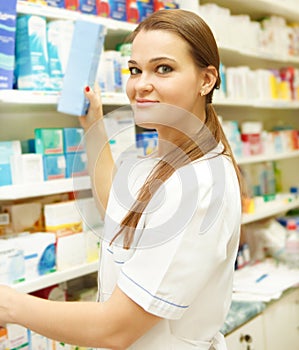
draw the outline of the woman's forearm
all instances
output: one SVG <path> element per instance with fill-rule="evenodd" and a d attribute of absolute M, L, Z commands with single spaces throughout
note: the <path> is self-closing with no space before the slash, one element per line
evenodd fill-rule
<path fill-rule="evenodd" d="M 85 139 L 88 162 L 89 176 L 90 174 L 93 193 L 97 206 L 103 219 L 106 209 L 108 200 L 113 178 L 115 169 L 115 165 L 111 150 L 107 136 L 103 119 L 96 122 L 88 131 L 85 135 Z"/>

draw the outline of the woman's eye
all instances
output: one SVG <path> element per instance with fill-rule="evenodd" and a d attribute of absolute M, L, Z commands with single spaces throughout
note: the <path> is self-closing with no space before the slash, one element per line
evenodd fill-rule
<path fill-rule="evenodd" d="M 129 70 L 131 75 L 135 75 L 140 73 L 141 71 L 141 70 L 135 67 L 130 67 Z"/>
<path fill-rule="evenodd" d="M 173 69 L 170 66 L 166 65 L 162 65 L 158 67 L 157 70 L 158 73 L 163 74 L 167 73 L 172 72 Z"/>

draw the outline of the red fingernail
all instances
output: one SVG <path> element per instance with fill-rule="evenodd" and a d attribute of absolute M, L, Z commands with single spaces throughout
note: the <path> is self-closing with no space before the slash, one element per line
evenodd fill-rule
<path fill-rule="evenodd" d="M 90 87 L 88 86 L 86 86 L 85 89 L 86 92 L 89 92 L 90 91 Z"/>

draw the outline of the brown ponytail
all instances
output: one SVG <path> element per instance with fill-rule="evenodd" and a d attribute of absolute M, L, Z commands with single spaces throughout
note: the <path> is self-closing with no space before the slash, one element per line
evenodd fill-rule
<path fill-rule="evenodd" d="M 112 240 L 111 244 L 120 234 L 124 234 L 123 247 L 128 250 L 132 243 L 137 225 L 144 210 L 159 187 L 179 168 L 195 160 L 200 158 L 213 149 L 221 142 L 224 147 L 222 154 L 224 154 L 231 158 L 238 177 L 241 192 L 242 194 L 242 182 L 240 172 L 232 153 L 231 149 L 212 104 L 212 98 L 214 89 L 220 86 L 219 73 L 214 87 L 206 97 L 206 119 L 204 125 L 198 132 L 195 137 L 190 138 L 182 143 L 179 147 L 168 154 L 158 162 L 139 191 L 136 201 L 121 222 L 119 231 Z M 130 36 L 128 40 L 133 41 L 136 35 L 142 30 L 165 30 L 173 33 L 184 39 L 189 45 L 190 50 L 195 62 L 199 68 L 203 68 L 213 65 L 219 72 L 219 66 L 220 62 L 218 50 L 214 37 L 210 29 L 204 21 L 196 14 L 188 11 L 180 10 L 160 10 L 153 14 L 140 24 Z"/>

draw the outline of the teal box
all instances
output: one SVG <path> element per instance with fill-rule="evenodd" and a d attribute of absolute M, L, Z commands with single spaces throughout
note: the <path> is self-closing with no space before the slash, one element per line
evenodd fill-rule
<path fill-rule="evenodd" d="M 96 23 L 79 20 L 75 23 L 69 58 L 63 82 L 61 94 L 58 103 L 57 111 L 64 113 L 77 116 L 86 115 L 88 108 L 88 102 L 84 95 L 84 88 L 87 86 L 93 86 L 95 81 L 101 53 L 102 52 L 106 30 L 105 26 L 98 23 Z"/>
<path fill-rule="evenodd" d="M 37 128 L 34 130 L 35 136 L 35 151 L 36 153 L 48 155 L 53 154 L 63 154 L 63 129 L 61 128 Z"/>
<path fill-rule="evenodd" d="M 12 185 L 12 178 L 11 171 L 11 167 L 9 163 L 0 163 L 0 186 L 3 186 Z"/>
<path fill-rule="evenodd" d="M 88 175 L 87 160 L 87 156 L 85 152 L 79 152 L 75 153 L 71 153 L 65 154 L 66 162 L 66 177 L 69 178 L 77 176 L 84 176 Z"/>
<path fill-rule="evenodd" d="M 15 71 L 18 89 L 27 90 L 50 90 L 48 59 L 47 44 L 46 21 L 44 17 L 32 15 L 24 15 L 17 18 L 16 45 L 16 67 Z"/>
<path fill-rule="evenodd" d="M 63 129 L 64 149 L 64 153 L 68 153 L 81 152 L 85 149 L 84 144 L 84 138 L 83 140 L 84 134 L 84 130 L 81 128 L 65 128 Z"/>
<path fill-rule="evenodd" d="M 62 153 L 62 155 L 44 155 L 43 158 L 44 176 L 44 180 L 53 180 L 66 178 L 66 164 L 65 157 Z"/>

